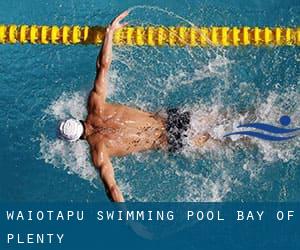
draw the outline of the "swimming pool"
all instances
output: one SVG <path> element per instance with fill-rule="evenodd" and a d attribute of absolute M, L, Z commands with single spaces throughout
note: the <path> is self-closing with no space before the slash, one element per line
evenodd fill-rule
<path fill-rule="evenodd" d="M 94 79 L 96 58 L 99 48 L 92 46 L 62 46 L 0 45 L 1 125 L 1 175 L 0 201 L 99 201 L 106 200 L 103 188 L 90 162 L 87 146 L 83 141 L 70 146 L 56 139 L 55 128 L 58 120 L 70 115 L 81 118 L 86 114 L 85 101 Z M 109 100 L 138 107 L 152 111 L 160 111 L 172 106 L 189 109 L 199 117 L 211 115 L 212 123 L 204 125 L 211 128 L 216 136 L 220 136 L 238 124 L 252 119 L 277 124 L 281 115 L 290 115 L 296 128 L 300 126 L 299 47 L 257 48 L 252 47 L 236 48 L 181 48 L 115 47 L 114 59 L 110 76 L 110 91 Z M 196 152 L 190 148 L 178 156 L 158 152 L 143 153 L 113 160 L 117 180 L 127 200 L 136 201 L 300 201 L 300 152 L 300 136 L 291 141 L 276 144 L 253 139 L 251 145 L 238 144 L 226 146 L 215 145 L 206 147 Z M 192 23 L 199 25 L 256 26 L 299 26 L 299 1 L 263 1 L 195 1 L 115 1 L 20 1 L 13 0 L 0 3 L 0 23 L 56 24 L 105 25 L 123 9 L 133 8 L 128 22 L 133 25 L 177 25 L 188 25 Z M 194 127 L 197 131 L 204 129 L 203 125 L 195 123 Z"/>

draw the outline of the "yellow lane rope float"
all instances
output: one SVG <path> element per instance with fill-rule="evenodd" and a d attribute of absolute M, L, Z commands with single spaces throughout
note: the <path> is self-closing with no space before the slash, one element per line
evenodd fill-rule
<path fill-rule="evenodd" d="M 260 46 L 300 46 L 300 27 L 276 27 L 272 28 L 266 27 L 193 27 L 171 27 L 155 26 L 143 27 L 136 27 L 127 27 L 115 32 L 114 37 L 114 44 L 119 45 L 154 46 L 189 46 L 193 47 L 198 46 L 243 46 L 247 45 Z M 53 26 L 21 25 L 0 25 L 0 44 L 12 44 L 19 43 L 23 44 L 27 43 L 36 44 L 62 44 L 66 45 L 85 44 L 99 44 L 103 42 L 105 31 L 105 27 L 93 26 L 95 27 L 81 26 Z"/>

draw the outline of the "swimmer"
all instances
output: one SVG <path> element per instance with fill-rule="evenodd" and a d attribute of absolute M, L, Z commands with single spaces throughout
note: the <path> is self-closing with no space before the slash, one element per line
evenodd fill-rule
<path fill-rule="evenodd" d="M 112 52 L 113 36 L 115 31 L 126 26 L 129 23 L 120 23 L 130 12 L 125 11 L 113 20 L 107 28 L 103 45 L 96 61 L 96 75 L 93 88 L 89 94 L 88 103 L 88 115 L 84 121 L 71 118 L 60 122 L 58 130 L 59 132 L 59 137 L 67 141 L 74 142 L 80 139 L 87 141 L 90 146 L 90 150 L 94 166 L 98 170 L 108 196 L 113 202 L 124 202 L 123 196 L 116 182 L 114 175 L 114 171 L 110 158 L 124 156 L 132 153 L 150 150 L 167 150 L 171 152 L 176 152 L 182 150 L 184 135 L 189 128 L 191 116 L 189 112 L 182 112 L 178 109 L 168 109 L 166 118 L 156 114 L 114 103 L 110 103 L 106 101 L 107 93 L 107 78 L 112 60 Z M 194 141 L 195 146 L 202 147 L 210 138 L 209 133 L 205 133 L 195 136 Z"/>

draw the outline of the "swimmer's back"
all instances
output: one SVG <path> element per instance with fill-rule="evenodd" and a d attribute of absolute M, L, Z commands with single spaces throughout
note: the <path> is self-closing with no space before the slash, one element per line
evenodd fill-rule
<path fill-rule="evenodd" d="M 90 124 L 97 130 L 97 128 L 101 129 L 101 138 L 99 137 L 100 133 L 95 133 L 92 137 L 98 137 L 89 140 L 90 143 L 98 143 L 100 140 L 104 142 L 111 156 L 120 156 L 136 152 L 138 152 L 165 146 L 166 142 L 165 128 L 165 124 L 163 119 L 151 113 L 123 105 L 117 104 L 103 103 L 101 108 L 91 109 L 86 121 Z"/>

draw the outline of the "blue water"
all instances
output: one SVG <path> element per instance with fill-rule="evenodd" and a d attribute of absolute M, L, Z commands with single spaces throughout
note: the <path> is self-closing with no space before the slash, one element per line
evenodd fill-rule
<path fill-rule="evenodd" d="M 70 145 L 55 139 L 55 127 L 58 120 L 71 115 L 82 119 L 85 115 L 85 100 L 94 78 L 95 70 L 95 61 L 99 48 L 95 46 L 80 46 L 0 45 L 0 122 L 1 126 L 0 135 L 1 142 L 0 159 L 1 168 L 0 183 L 0 201 L 100 201 L 107 200 L 102 186 L 90 162 L 87 145 L 82 142 Z M 110 77 L 110 91 L 109 100 L 143 108 L 152 111 L 160 111 L 174 105 L 191 110 L 196 117 L 211 117 L 209 124 L 193 123 L 194 131 L 201 131 L 208 127 L 214 136 L 219 137 L 224 132 L 229 132 L 241 122 L 267 122 L 277 126 L 281 115 L 291 115 L 294 127 L 300 127 L 300 76 L 299 71 L 300 51 L 298 47 L 265 48 L 178 48 L 116 47 Z M 117 180 L 127 200 L 138 201 L 300 201 L 300 136 L 292 140 L 282 143 L 274 143 L 251 139 L 249 146 L 239 142 L 228 145 L 209 145 L 199 151 L 189 148 L 182 154 L 171 156 L 161 152 L 148 152 L 113 160 Z M 105 25 L 120 12 L 128 8 L 133 8 L 128 20 L 131 25 L 208 25 L 251 26 L 299 26 L 300 16 L 300 1 L 219 1 L 87 1 L 41 1 L 35 0 L 27 1 L 11 0 L 0 2 L 0 23 L 33 24 L 54 24 Z"/>

